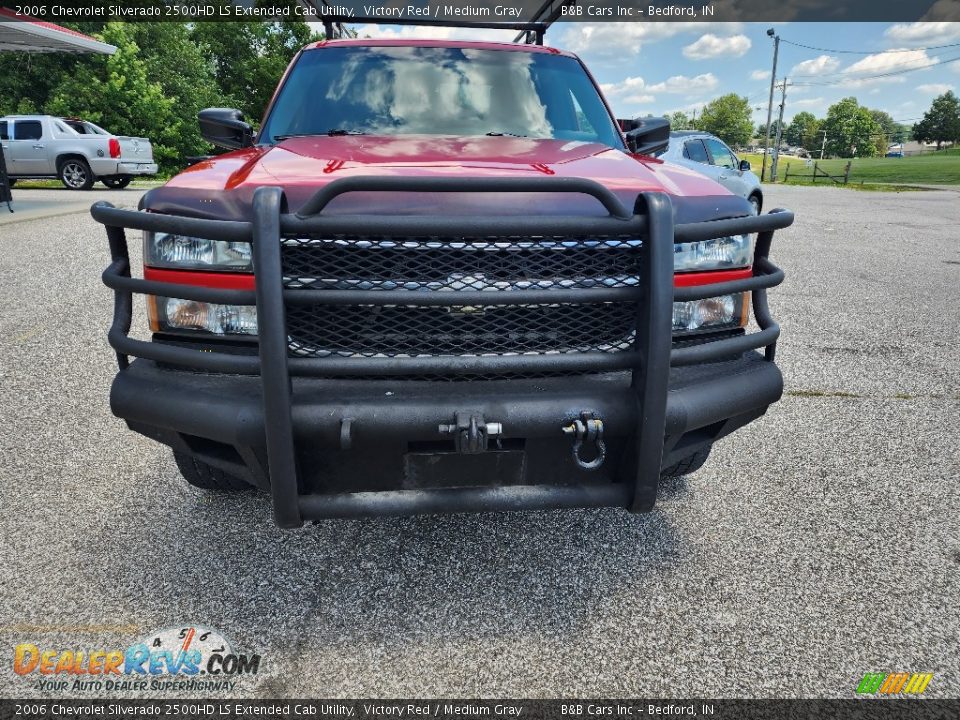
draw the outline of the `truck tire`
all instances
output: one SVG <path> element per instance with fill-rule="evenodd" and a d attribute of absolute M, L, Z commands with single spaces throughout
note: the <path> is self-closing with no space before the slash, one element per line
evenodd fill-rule
<path fill-rule="evenodd" d="M 99 180 L 107 187 L 113 189 L 124 189 L 130 184 L 133 178 L 131 175 L 118 175 L 116 176 L 103 177 Z"/>
<path fill-rule="evenodd" d="M 58 177 L 66 188 L 72 190 L 88 190 L 94 185 L 94 177 L 86 160 L 78 157 L 69 157 L 60 161 L 58 167 Z"/>
<path fill-rule="evenodd" d="M 677 477 L 690 474 L 700 469 L 706 462 L 709 456 L 712 446 L 709 446 L 697 452 L 667 468 L 661 471 L 661 478 Z"/>
<path fill-rule="evenodd" d="M 182 453 L 174 452 L 175 461 L 181 474 L 190 485 L 202 489 L 220 492 L 238 492 L 252 489 L 251 485 L 240 479 L 230 475 L 218 468 L 213 467 L 196 459 L 192 456 Z"/>

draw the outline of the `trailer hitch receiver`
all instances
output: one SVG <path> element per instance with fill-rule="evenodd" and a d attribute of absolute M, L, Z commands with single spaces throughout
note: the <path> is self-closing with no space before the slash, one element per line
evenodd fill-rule
<path fill-rule="evenodd" d="M 458 411 L 456 415 L 455 424 L 441 424 L 438 429 L 441 434 L 453 434 L 457 453 L 475 454 L 486 451 L 489 445 L 490 438 L 495 438 L 499 448 L 502 431 L 502 423 L 486 422 L 481 414 Z"/>

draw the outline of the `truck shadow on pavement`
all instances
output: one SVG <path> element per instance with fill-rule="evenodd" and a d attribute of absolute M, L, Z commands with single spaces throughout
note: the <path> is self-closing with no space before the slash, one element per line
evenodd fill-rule
<path fill-rule="evenodd" d="M 455 638 L 567 631 L 590 619 L 608 614 L 602 608 L 627 594 L 640 603 L 653 602 L 664 575 L 683 558 L 683 547 L 666 504 L 643 516 L 616 509 L 599 509 L 323 521 L 291 532 L 273 527 L 269 497 L 259 493 L 217 497 L 187 488 L 170 464 L 163 463 L 159 477 L 127 478 L 133 487 L 158 489 L 125 496 L 122 518 L 143 517 L 145 505 L 157 503 L 150 527 L 116 528 L 122 534 L 138 534 L 137 543 L 150 548 L 149 569 L 151 593 L 145 595 L 137 616 L 168 617 L 173 608 L 190 615 L 179 620 L 204 623 L 263 642 L 264 637 L 286 636 L 286 652 L 298 652 L 288 644 L 297 637 L 312 647 L 325 642 L 341 645 L 373 636 L 392 640 L 425 636 Z M 121 586 L 144 582 L 144 558 L 121 554 L 98 581 Z M 677 497 L 687 492 L 684 481 L 668 481 L 664 497 Z"/>

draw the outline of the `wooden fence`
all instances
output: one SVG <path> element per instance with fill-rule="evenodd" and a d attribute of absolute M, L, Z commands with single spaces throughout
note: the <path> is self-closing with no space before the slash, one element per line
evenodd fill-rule
<path fill-rule="evenodd" d="M 785 183 L 789 181 L 790 177 L 801 180 L 808 179 L 815 184 L 818 178 L 824 179 L 828 179 L 836 184 L 848 184 L 852 165 L 851 160 L 847 162 L 842 176 L 835 176 L 818 167 L 818 161 L 813 161 L 812 174 L 797 173 L 795 172 L 791 174 L 790 167 L 790 163 L 787 163 L 783 181 Z"/>

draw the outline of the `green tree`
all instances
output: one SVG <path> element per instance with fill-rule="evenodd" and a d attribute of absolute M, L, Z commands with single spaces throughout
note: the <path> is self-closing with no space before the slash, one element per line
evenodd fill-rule
<path fill-rule="evenodd" d="M 960 142 L 960 100 L 952 91 L 948 91 L 933 100 L 931 107 L 920 121 L 913 126 L 913 138 L 920 142 L 936 142 L 938 151 L 944 142 Z"/>
<path fill-rule="evenodd" d="M 759 123 L 756 128 L 755 134 L 754 136 L 762 140 L 766 138 L 766 123 Z M 770 136 L 771 145 L 775 142 L 778 126 L 778 119 L 774 118 L 771 122 L 770 126 L 771 128 Z"/>
<path fill-rule="evenodd" d="M 268 23 L 264 22 L 201 22 L 193 25 L 191 38 L 212 64 L 215 77 L 222 94 L 221 106 L 235 107 L 243 111 L 249 121 L 259 122 L 283 72 L 296 53 L 307 43 L 322 36 L 315 36 L 305 22 Z"/>
<path fill-rule="evenodd" d="M 894 140 L 897 130 L 897 124 L 893 119 L 891 115 L 886 112 L 881 110 L 871 109 L 869 111 L 879 129 L 877 137 L 875 139 L 878 154 L 882 155 L 886 153 L 888 147 Z"/>
<path fill-rule="evenodd" d="M 161 84 L 149 79 L 147 63 L 140 57 L 140 49 L 133 39 L 133 24 L 108 23 L 101 34 L 102 40 L 117 47 L 117 52 L 110 56 L 97 55 L 88 57 L 70 73 L 63 74 L 44 105 L 45 112 L 56 115 L 72 115 L 81 116 L 119 135 L 147 136 L 152 140 L 156 161 L 168 169 L 180 162 L 176 149 L 177 132 L 180 124 L 175 112 L 175 99 L 167 97 Z"/>
<path fill-rule="evenodd" d="M 752 112 L 748 98 L 731 93 L 715 99 L 706 105 L 697 121 L 697 129 L 712 133 L 733 147 L 741 147 L 749 143 L 753 131 Z"/>
<path fill-rule="evenodd" d="M 677 111 L 666 116 L 670 123 L 671 130 L 690 130 L 694 129 L 692 121 L 686 114 L 681 111 Z"/>
<path fill-rule="evenodd" d="M 897 124 L 889 113 L 881 110 L 871 109 L 868 112 L 879 127 L 881 132 L 887 137 L 892 137 L 897 128 Z"/>
<path fill-rule="evenodd" d="M 818 153 L 822 146 L 823 136 L 822 130 L 823 124 L 822 120 L 815 119 L 813 122 L 809 123 L 806 127 L 800 143 L 802 147 L 808 150 L 811 154 Z"/>
<path fill-rule="evenodd" d="M 211 63 L 204 57 L 196 43 L 190 38 L 190 27 L 182 22 L 130 23 L 131 36 L 140 48 L 140 56 L 146 67 L 148 76 L 160 84 L 166 97 L 174 101 L 175 115 L 174 126 L 166 141 L 179 159 L 191 156 L 207 154 L 213 148 L 201 138 L 197 115 L 203 108 L 221 105 L 221 92 L 217 85 Z"/>
<path fill-rule="evenodd" d="M 811 127 L 817 124 L 817 120 L 813 114 L 809 112 L 803 111 L 796 114 L 786 129 L 784 137 L 788 144 L 794 146 L 800 146 L 809 149 L 806 140 L 810 133 Z"/>
<path fill-rule="evenodd" d="M 51 91 L 65 74 L 70 73 L 83 60 L 82 56 L 65 53 L 37 54 L 0 51 L 0 115 L 19 113 L 35 113 L 44 105 Z"/>
<path fill-rule="evenodd" d="M 829 155 L 843 157 L 870 157 L 877 154 L 876 139 L 880 131 L 879 127 L 868 109 L 859 105 L 855 98 L 848 97 L 830 106 L 822 128 L 826 133 L 826 150 Z"/>

